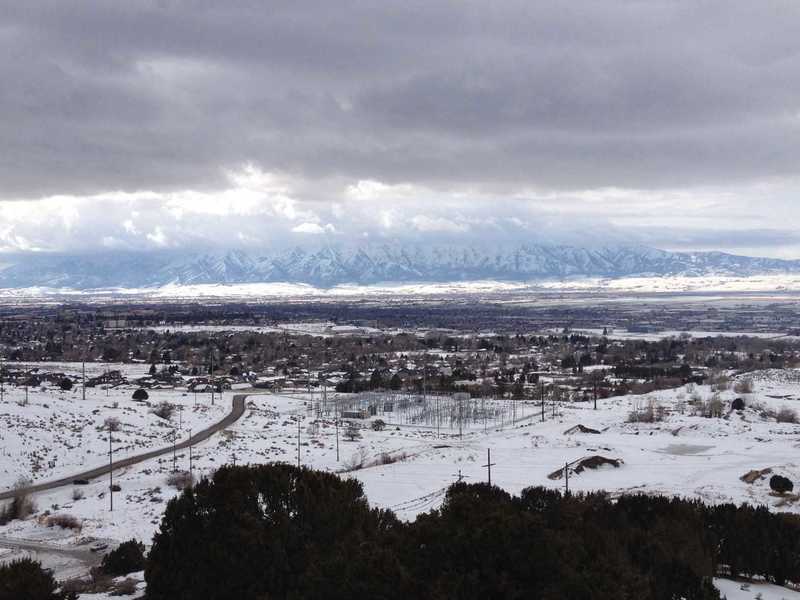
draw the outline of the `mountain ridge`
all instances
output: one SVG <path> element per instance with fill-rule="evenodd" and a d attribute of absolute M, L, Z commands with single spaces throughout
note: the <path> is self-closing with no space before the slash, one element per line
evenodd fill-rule
<path fill-rule="evenodd" d="M 358 246 L 326 245 L 314 248 L 295 247 L 280 251 L 226 250 L 200 253 L 187 251 L 137 252 L 116 252 L 99 255 L 33 254 L 4 256 L 0 262 L 0 288 L 56 287 L 80 290 L 104 288 L 144 288 L 168 285 L 292 282 L 327 287 L 343 284 L 370 284 L 382 282 L 441 282 L 492 279 L 508 281 L 527 281 L 581 277 L 682 276 L 722 275 L 747 276 L 774 273 L 800 273 L 800 260 L 749 257 L 717 252 L 672 252 L 644 246 L 622 245 L 594 247 L 536 244 L 522 244 L 483 248 L 468 246 L 378 243 Z"/>

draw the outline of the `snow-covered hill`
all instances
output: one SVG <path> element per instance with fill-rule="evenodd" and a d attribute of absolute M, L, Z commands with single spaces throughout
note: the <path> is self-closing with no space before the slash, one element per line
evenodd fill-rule
<path fill-rule="evenodd" d="M 29 254 L 4 257 L 5 267 L 0 270 L 0 288 L 43 287 L 85 289 L 114 287 L 137 288 L 169 285 L 272 282 L 304 283 L 325 287 L 343 284 L 368 284 L 380 282 L 441 282 L 482 280 L 527 281 L 569 277 L 702 276 L 714 275 L 747 276 L 775 273 L 800 273 L 800 260 L 784 260 L 739 256 L 718 252 L 671 252 L 640 246 L 615 246 L 588 248 L 559 245 L 522 245 L 486 248 L 450 245 L 417 245 L 387 243 L 358 246 L 334 245 L 269 252 L 233 250 L 207 253 L 176 252 L 136 252 L 82 255 Z"/>

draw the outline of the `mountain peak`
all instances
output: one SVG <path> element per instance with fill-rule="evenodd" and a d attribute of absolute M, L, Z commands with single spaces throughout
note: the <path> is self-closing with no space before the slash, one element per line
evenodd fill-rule
<path fill-rule="evenodd" d="M 800 261 L 746 257 L 717 252 L 672 252 L 641 246 L 612 245 L 596 247 L 538 244 L 526 244 L 491 248 L 451 245 L 406 245 L 393 242 L 359 245 L 326 245 L 315 248 L 294 247 L 280 252 L 249 252 L 241 249 L 199 253 L 184 252 L 122 253 L 100 255 L 72 255 L 34 254 L 7 256 L 1 261 L 8 266 L 0 271 L 0 288 L 57 287 L 84 289 L 119 287 L 157 287 L 168 284 L 288 282 L 326 286 L 388 282 L 440 282 L 491 279 L 511 281 L 525 281 L 577 277 L 672 276 L 728 275 L 743 276 L 771 273 L 800 273 Z"/>

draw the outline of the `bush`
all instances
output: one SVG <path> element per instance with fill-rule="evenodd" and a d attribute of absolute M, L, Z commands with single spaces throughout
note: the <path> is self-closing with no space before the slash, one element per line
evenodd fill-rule
<path fill-rule="evenodd" d="M 154 408 L 152 412 L 157 416 L 168 421 L 172 416 L 175 411 L 175 405 L 172 404 L 166 401 L 162 401 Z"/>
<path fill-rule="evenodd" d="M 704 402 L 698 409 L 697 413 L 701 416 L 708 418 L 718 418 L 723 416 L 725 405 L 718 394 L 714 394 L 711 398 Z"/>
<path fill-rule="evenodd" d="M 55 526 L 65 529 L 80 531 L 82 529 L 82 525 L 79 519 L 72 515 L 62 513 L 49 516 L 45 522 L 46 526 L 51 528 Z"/>
<path fill-rule="evenodd" d="M 773 475 L 770 479 L 769 483 L 772 490 L 778 493 L 782 494 L 793 490 L 793 485 L 792 481 L 787 478 L 783 476 L 777 475 Z"/>
<path fill-rule="evenodd" d="M 116 577 L 143 570 L 145 566 L 145 549 L 144 544 L 134 539 L 122 543 L 116 548 L 104 556 L 101 566 L 102 572 L 108 575 Z"/>
<path fill-rule="evenodd" d="M 67 391 L 71 390 L 73 386 L 73 382 L 68 378 L 64 377 L 66 378 L 61 379 L 59 383 L 59 386 L 62 391 Z"/>
<path fill-rule="evenodd" d="M 149 399 L 149 395 L 147 391 L 142 388 L 138 388 L 140 389 L 135 390 L 132 395 L 132 399 L 138 401 L 145 401 Z"/>
<path fill-rule="evenodd" d="M 783 407 L 776 413 L 776 418 L 777 422 L 782 423 L 797 423 L 798 421 L 797 415 L 795 411 L 787 407 Z"/>
<path fill-rule="evenodd" d="M 373 421 L 372 420 L 371 427 L 373 431 L 382 431 L 385 429 L 386 425 L 385 421 L 381 419 L 377 419 Z"/>
<path fill-rule="evenodd" d="M 745 404 L 743 398 L 737 398 L 732 401 L 731 405 L 731 409 L 733 410 L 740 411 L 744 409 L 745 408 Z"/>
<path fill-rule="evenodd" d="M 634 406 L 633 410 L 628 415 L 627 421 L 633 423 L 652 423 L 664 421 L 666 415 L 666 411 L 664 407 L 651 399 L 646 405 L 642 406 L 637 402 Z"/>
<path fill-rule="evenodd" d="M 357 424 L 351 422 L 348 425 L 344 433 L 344 437 L 350 441 L 354 441 L 357 439 L 361 438 L 361 434 L 359 428 Z"/>
<path fill-rule="evenodd" d="M 745 378 L 737 381 L 734 387 L 734 391 L 738 394 L 752 394 L 754 390 L 754 386 L 752 378 Z"/>
<path fill-rule="evenodd" d="M 29 558 L 24 558 L 0 565 L 0 600 L 68 600 L 77 597 L 66 592 L 58 592 L 58 585 L 51 572 L 42 568 L 40 563 Z"/>
<path fill-rule="evenodd" d="M 114 584 L 109 596 L 130 596 L 136 593 L 138 583 L 135 579 L 127 578 L 122 581 Z"/>
<path fill-rule="evenodd" d="M 105 419 L 103 428 L 108 431 L 112 432 L 116 432 L 120 430 L 121 426 L 121 423 L 118 417 L 109 417 Z"/>
<path fill-rule="evenodd" d="M 29 480 L 22 478 L 15 485 L 16 492 L 11 502 L 4 506 L 0 511 L 0 525 L 4 525 L 16 519 L 24 519 L 35 512 L 36 508 L 35 504 L 28 493 L 24 490 L 32 483 Z"/>
<path fill-rule="evenodd" d="M 177 471 L 170 474 L 167 479 L 167 484 L 178 490 L 182 490 L 193 485 L 194 483 L 194 476 L 188 471 Z"/>

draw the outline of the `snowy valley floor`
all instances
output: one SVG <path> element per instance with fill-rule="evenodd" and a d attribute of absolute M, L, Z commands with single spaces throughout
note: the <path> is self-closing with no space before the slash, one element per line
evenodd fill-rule
<path fill-rule="evenodd" d="M 401 518 L 409 519 L 440 504 L 447 487 L 461 475 L 470 483 L 487 480 L 487 450 L 491 450 L 492 482 L 514 493 L 535 484 L 564 490 L 564 477 L 548 478 L 569 462 L 596 455 L 621 461 L 620 465 L 569 473 L 569 491 L 605 490 L 612 494 L 635 492 L 679 495 L 714 503 L 726 502 L 764 504 L 776 511 L 800 512 L 798 496 L 771 494 L 767 476 L 748 484 L 740 479 L 746 472 L 768 468 L 797 482 L 800 477 L 800 424 L 778 423 L 771 414 L 783 408 L 800 409 L 800 371 L 774 371 L 753 373 L 754 391 L 744 397 L 747 407 L 742 411 L 725 411 L 721 418 L 696 417 L 692 403 L 708 401 L 715 392 L 705 385 L 601 400 L 594 411 L 591 403 L 561 404 L 554 419 L 552 407 L 547 405 L 543 423 L 538 402 L 519 407 L 515 424 L 474 422 L 459 437 L 457 429 L 442 428 L 438 438 L 435 428 L 393 422 L 389 415 L 378 415 L 389 423 L 383 431 L 373 431 L 365 419 L 358 439 L 347 441 L 344 426 L 339 431 L 339 461 L 336 457 L 336 430 L 332 417 L 317 421 L 314 400 L 303 394 L 274 395 L 255 392 L 248 397 L 246 414 L 236 423 L 193 449 L 194 475 L 209 475 L 223 463 L 297 462 L 299 419 L 301 464 L 360 479 L 372 505 L 393 509 Z M 130 400 L 134 386 L 112 390 L 89 389 L 84 402 L 79 387 L 67 393 L 50 387 L 30 391 L 27 405 L 19 406 L 24 390 L 8 389 L 0 409 L 0 481 L 6 490 L 22 475 L 41 482 L 107 462 L 108 441 L 102 427 L 106 417 L 115 416 L 121 421 L 121 431 L 114 433 L 115 459 L 170 444 L 173 430 L 184 440 L 190 427 L 196 430 L 222 418 L 230 408 L 231 391 L 212 408 L 207 394 L 197 398 L 183 390 L 152 390 L 149 406 Z M 38 513 L 0 528 L 0 537 L 85 549 L 93 540 L 117 542 L 134 537 L 150 543 L 167 501 L 179 492 L 167 482 L 174 463 L 171 454 L 114 473 L 114 481 L 122 490 L 114 494 L 114 511 L 109 511 L 108 478 L 35 495 Z M 627 422 L 633 409 L 652 405 L 665 414 L 663 422 L 647 423 Z M 42 514 L 70 514 L 81 521 L 80 531 L 49 527 Z M 168 421 L 151 414 L 152 405 L 164 399 L 184 406 L 182 418 L 177 413 Z M 189 469 L 188 451 L 179 451 L 175 457 L 177 469 Z M 756 596 L 736 588 L 724 590 L 730 599 Z M 730 389 L 718 392 L 727 407 L 737 394 Z M 579 424 L 601 433 L 567 432 Z M 75 369 L 76 365 L 59 365 L 63 369 Z M 772 592 L 764 588 L 764 599 Z"/>

